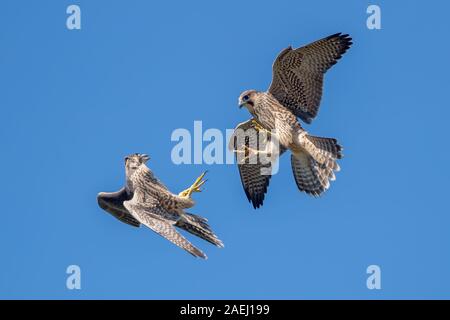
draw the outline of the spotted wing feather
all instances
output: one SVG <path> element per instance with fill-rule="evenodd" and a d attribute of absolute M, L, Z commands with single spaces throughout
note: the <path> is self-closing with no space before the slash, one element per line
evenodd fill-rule
<path fill-rule="evenodd" d="M 259 146 L 260 150 L 266 148 L 266 143 L 259 134 L 253 134 L 257 131 L 251 119 L 239 124 L 236 128 L 233 135 L 230 140 L 230 149 L 237 151 L 236 158 L 243 188 L 248 199 L 252 204 L 255 209 L 262 206 L 270 182 L 271 176 L 271 164 L 270 162 L 262 163 L 258 156 L 256 161 L 240 161 L 239 154 L 249 155 L 245 151 L 245 147 L 250 147 Z M 245 139 L 240 139 L 236 136 L 238 131 L 247 133 L 251 128 L 253 131 L 245 135 Z M 280 155 L 285 152 L 284 148 L 280 147 Z"/>
<path fill-rule="evenodd" d="M 124 202 L 124 205 L 138 221 L 168 240 L 196 257 L 207 258 L 203 252 L 194 246 L 186 239 L 174 228 L 175 220 L 162 219 L 162 217 L 170 216 L 170 213 L 165 211 L 162 207 L 156 204 L 152 204 L 148 202 L 144 205 L 137 203 L 133 198 L 132 200 Z"/>
<path fill-rule="evenodd" d="M 97 196 L 97 200 L 100 207 L 112 215 L 119 220 L 125 223 L 135 227 L 140 227 L 140 222 L 133 217 L 128 210 L 124 207 L 123 202 L 129 200 L 130 200 L 130 196 L 126 193 L 125 188 L 123 188 L 116 192 L 109 193 L 103 192 Z"/>
<path fill-rule="evenodd" d="M 318 113 L 320 103 L 322 95 L 323 79 L 325 72 L 338 61 L 352 44 L 350 36 L 346 34 L 337 33 L 300 48 L 294 49 L 291 47 L 284 49 L 277 57 L 273 65 L 273 78 L 270 86 L 269 91 L 279 102 L 307 123 L 311 123 Z"/>

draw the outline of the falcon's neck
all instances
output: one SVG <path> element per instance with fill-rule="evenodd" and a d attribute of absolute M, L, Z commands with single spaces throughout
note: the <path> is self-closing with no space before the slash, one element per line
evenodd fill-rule
<path fill-rule="evenodd" d="M 254 101 L 254 107 L 251 113 L 266 130 L 273 130 L 275 127 L 275 119 L 273 107 L 278 103 L 276 99 L 269 93 L 261 93 L 257 95 Z"/>
<path fill-rule="evenodd" d="M 133 172 L 127 176 L 126 183 L 126 188 L 127 192 L 132 193 L 134 193 L 136 189 L 140 187 L 146 189 L 150 182 L 150 184 L 154 183 L 158 183 L 158 181 L 151 170 L 144 164 L 143 164 Z"/>
<path fill-rule="evenodd" d="M 152 173 L 149 168 L 145 165 L 141 165 L 136 169 L 131 172 L 127 172 L 126 181 L 126 189 L 129 194 L 134 194 L 135 190 L 139 185 L 139 183 L 144 175 L 152 175 Z"/>

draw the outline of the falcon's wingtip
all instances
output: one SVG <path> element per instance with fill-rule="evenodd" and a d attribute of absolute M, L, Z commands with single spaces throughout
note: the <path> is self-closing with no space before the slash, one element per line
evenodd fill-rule
<path fill-rule="evenodd" d="M 264 200 L 264 196 L 256 198 L 252 198 L 248 200 L 252 203 L 252 205 L 255 210 L 260 209 L 258 208 L 262 207 Z"/>
<path fill-rule="evenodd" d="M 196 250 L 192 252 L 190 251 L 188 252 L 196 258 L 200 258 L 206 260 L 208 259 L 207 255 L 200 250 L 198 249 L 196 249 Z"/>
<path fill-rule="evenodd" d="M 344 51 L 344 52 L 353 44 L 352 40 L 353 40 L 351 36 L 348 34 L 344 34 L 341 32 L 330 35 L 325 39 L 328 40 L 336 39 L 343 45 Z"/>

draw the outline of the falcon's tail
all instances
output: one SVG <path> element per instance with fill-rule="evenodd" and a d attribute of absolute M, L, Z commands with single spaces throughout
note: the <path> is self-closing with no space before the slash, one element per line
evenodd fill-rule
<path fill-rule="evenodd" d="M 291 161 L 294 177 L 297 185 L 300 190 L 314 196 L 318 196 L 328 189 L 331 181 L 335 180 L 335 176 L 334 172 L 341 170 L 336 160 L 342 158 L 342 147 L 338 144 L 337 139 L 317 137 L 308 135 L 304 135 L 304 139 L 302 139 L 302 149 L 294 152 L 291 157 Z"/>
<path fill-rule="evenodd" d="M 326 138 L 307 135 L 307 139 L 311 141 L 314 145 L 315 147 L 319 149 L 323 152 L 328 153 L 329 156 L 334 159 L 340 159 L 343 157 L 342 150 L 342 146 L 338 143 L 336 139 L 332 138 Z"/>
<path fill-rule="evenodd" d="M 207 222 L 207 219 L 200 216 L 188 213 L 185 213 L 185 216 L 174 225 L 184 230 L 205 240 L 216 246 L 220 247 L 224 247 L 223 243 L 213 232 L 211 228 Z"/>

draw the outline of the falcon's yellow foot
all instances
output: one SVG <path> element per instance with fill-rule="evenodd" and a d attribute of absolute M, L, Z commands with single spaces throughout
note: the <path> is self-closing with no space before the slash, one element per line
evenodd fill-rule
<path fill-rule="evenodd" d="M 272 133 L 268 130 L 263 127 L 256 119 L 252 119 L 252 125 L 257 132 L 258 130 L 258 133 L 262 132 L 266 134 L 262 136 L 263 142 L 263 143 L 267 143 L 268 141 L 268 137 L 270 137 Z"/>
<path fill-rule="evenodd" d="M 190 187 L 179 193 L 180 198 L 181 197 L 185 197 L 190 198 L 192 194 L 193 193 L 203 191 L 199 188 L 204 185 L 204 183 L 208 180 L 203 180 L 204 176 L 206 175 L 207 171 L 205 171 L 200 175 Z"/>
<path fill-rule="evenodd" d="M 252 122 L 252 126 L 259 132 L 265 132 L 270 135 L 271 133 L 271 132 L 265 129 L 256 119 L 252 119 L 251 122 Z"/>

